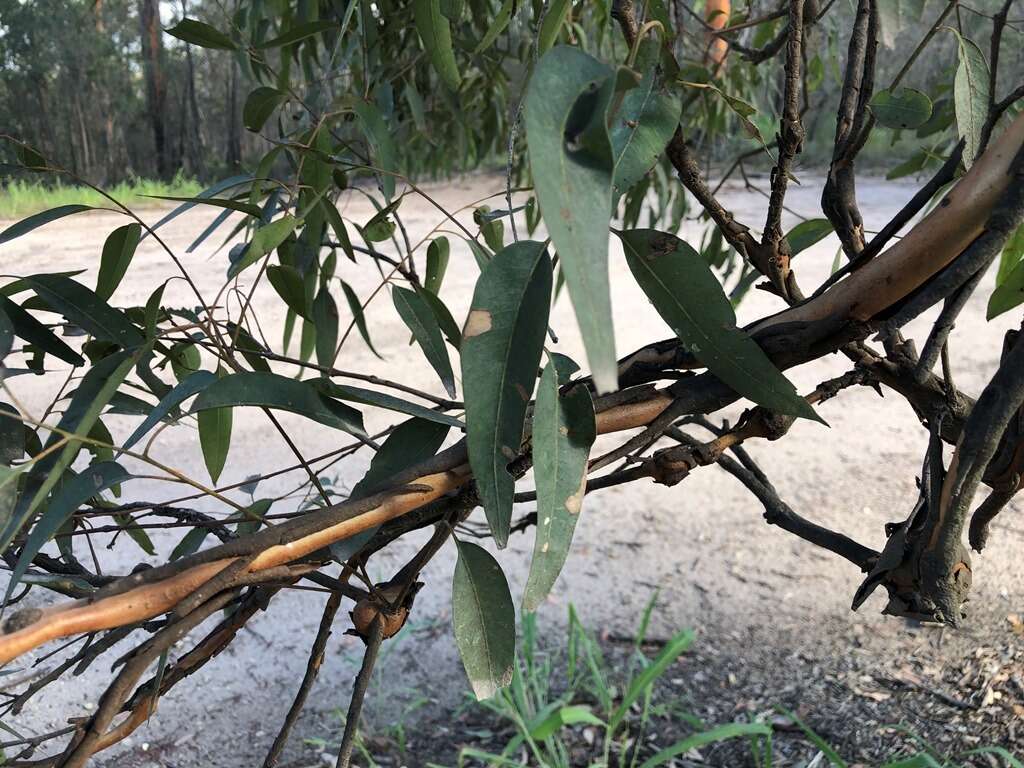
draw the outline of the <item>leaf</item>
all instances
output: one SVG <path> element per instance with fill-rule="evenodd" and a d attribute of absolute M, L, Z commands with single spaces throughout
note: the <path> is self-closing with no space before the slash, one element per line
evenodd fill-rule
<path fill-rule="evenodd" d="M 97 283 L 96 293 L 99 298 L 105 301 L 109 299 L 119 285 L 131 262 L 140 239 L 142 230 L 140 224 L 132 223 L 115 229 L 107 238 L 103 248 Z"/>
<path fill-rule="evenodd" d="M 437 453 L 450 431 L 450 426 L 419 418 L 412 418 L 396 427 L 386 439 L 371 460 L 369 468 L 363 477 L 352 489 L 349 499 L 354 500 L 365 498 L 386 489 L 390 480 L 406 469 L 429 459 Z M 376 532 L 379 526 L 369 529 L 330 546 L 332 555 L 340 562 L 344 562 L 357 553 Z"/>
<path fill-rule="evenodd" d="M 963 157 L 965 167 L 970 168 L 978 154 L 981 138 L 988 113 L 989 85 L 989 75 L 987 59 L 978 46 L 971 40 L 962 36 L 957 31 L 950 28 L 957 37 L 959 61 L 954 80 L 954 105 L 958 134 L 965 142 Z"/>
<path fill-rule="evenodd" d="M 105 461 L 87 467 L 62 484 L 47 506 L 46 510 L 27 537 L 16 565 L 12 572 L 4 600 L 9 599 L 14 589 L 24 575 L 32 561 L 46 543 L 52 539 L 80 505 L 101 491 L 128 480 L 132 477 L 123 467 L 112 461 Z"/>
<path fill-rule="evenodd" d="M 98 339 L 109 341 L 126 349 L 132 349 L 144 344 L 145 338 L 123 312 L 114 308 L 88 288 L 65 276 L 56 274 L 38 274 L 24 279 L 40 297 L 54 310 Z"/>
<path fill-rule="evenodd" d="M 7 243 L 39 227 L 63 217 L 88 210 L 94 210 L 92 206 L 76 204 L 71 204 L 57 207 L 32 215 L 14 224 L 0 232 L 0 245 Z"/>
<path fill-rule="evenodd" d="M 661 316 L 689 350 L 713 373 L 738 393 L 773 411 L 821 421 L 813 409 L 746 333 L 737 327 L 733 308 L 707 263 L 686 243 L 671 235 L 653 230 L 632 230 L 620 233 L 628 265 L 638 283 Z"/>
<path fill-rule="evenodd" d="M 615 191 L 621 196 L 653 168 L 678 126 L 681 110 L 681 103 L 677 97 L 666 92 L 658 80 L 656 69 L 652 68 L 637 87 L 626 93 L 610 127 L 609 132 L 615 161 L 614 182 Z"/>
<path fill-rule="evenodd" d="M 565 22 L 572 5 L 571 0 L 552 0 L 549 4 L 545 13 L 538 36 L 538 55 L 542 56 L 548 52 L 557 40 L 560 31 Z"/>
<path fill-rule="evenodd" d="M 56 357 L 74 366 L 80 366 L 85 364 L 85 360 L 54 334 L 44 325 L 20 306 L 5 296 L 0 295 L 0 308 L 9 320 L 16 335 L 39 349 Z"/>
<path fill-rule="evenodd" d="M 546 717 L 539 723 L 530 727 L 530 738 L 536 741 L 542 741 L 553 735 L 564 726 L 584 723 L 590 725 L 604 727 L 605 723 L 593 714 L 589 706 L 581 705 L 571 705 L 558 708 Z"/>
<path fill-rule="evenodd" d="M 213 484 L 217 483 L 225 465 L 230 446 L 233 420 L 231 407 L 217 407 L 198 410 L 197 418 L 200 443 L 205 463 Z M 218 379 L 223 380 L 227 377 L 218 369 Z"/>
<path fill-rule="evenodd" d="M 233 278 L 246 268 L 268 254 L 281 245 L 302 221 L 290 215 L 285 215 L 281 218 L 264 225 L 257 229 L 240 259 L 231 265 L 228 270 L 228 277 Z"/>
<path fill-rule="evenodd" d="M 15 332 L 13 324 L 0 304 L 0 366 L 2 366 L 3 361 L 11 351 L 13 347 Z M 2 371 L 0 371 L 0 378 L 2 378 Z"/>
<path fill-rule="evenodd" d="M 447 237 L 441 236 L 431 241 L 427 250 L 427 256 L 426 271 L 424 281 L 424 288 L 435 295 L 439 295 L 440 289 L 448 266 L 450 253 L 450 245 Z"/>
<path fill-rule="evenodd" d="M 416 417 L 425 420 L 461 429 L 464 425 L 459 419 L 447 414 L 379 391 L 356 387 L 336 384 L 328 379 L 322 378 L 314 381 L 323 393 L 334 398 L 378 407 Z"/>
<path fill-rule="evenodd" d="M 496 16 L 482 39 L 474 50 L 474 54 L 479 54 L 488 49 L 495 41 L 508 25 L 515 7 L 515 0 L 504 0 Z"/>
<path fill-rule="evenodd" d="M 497 561 L 485 550 L 477 545 L 457 539 L 458 557 L 453 582 L 452 606 L 454 633 L 462 662 L 474 692 L 478 700 L 489 699 L 500 689 L 509 685 L 512 680 L 515 650 L 515 614 L 511 594 L 505 577 Z"/>
<path fill-rule="evenodd" d="M 337 306 L 328 289 L 324 285 L 317 295 L 313 305 L 313 319 L 317 329 L 315 345 L 316 355 L 318 364 L 324 368 L 332 368 L 334 363 L 338 338 L 339 315 Z"/>
<path fill-rule="evenodd" d="M 499 548 L 506 546 L 511 521 L 514 481 L 506 466 L 520 453 L 526 411 L 534 386 L 546 332 L 552 284 L 551 262 L 542 243 L 523 241 L 509 245 L 495 256 L 478 279 L 463 333 L 461 364 L 466 413 L 468 455 L 492 533 Z"/>
<path fill-rule="evenodd" d="M 297 314 L 307 319 L 311 318 L 306 303 L 306 293 L 303 279 L 297 269 L 288 265 L 269 265 L 266 270 L 266 275 L 269 282 L 288 307 Z"/>
<path fill-rule="evenodd" d="M 432 64 L 447 87 L 454 92 L 458 89 L 461 79 L 453 51 L 450 25 L 448 19 L 441 13 L 441 0 L 412 0 L 412 4 L 416 27 L 422 42 L 430 57 Z"/>
<path fill-rule="evenodd" d="M 335 21 L 319 20 L 298 25 L 276 37 L 255 46 L 258 50 L 262 50 L 279 47 L 301 41 L 326 30 L 339 28 Z"/>
<path fill-rule="evenodd" d="M 537 198 L 560 261 L 582 335 L 594 381 L 599 393 L 617 389 L 617 370 L 608 273 L 608 227 L 611 214 L 614 159 L 605 121 L 606 110 L 615 86 L 611 69 L 576 48 L 557 46 L 542 57 L 532 77 L 524 105 L 528 149 Z"/>
<path fill-rule="evenodd" d="M 878 123 L 885 127 L 895 129 L 916 129 L 928 121 L 932 112 L 932 103 L 929 97 L 921 91 L 910 88 L 897 88 L 894 92 L 887 89 L 877 92 L 870 101 L 870 107 Z"/>
<path fill-rule="evenodd" d="M 621 701 L 609 719 L 608 724 L 609 734 L 613 734 L 625 718 L 631 707 L 643 694 L 692 643 L 695 636 L 691 630 L 684 630 L 673 636 L 666 644 L 651 663 L 642 670 L 631 682 Z"/>
<path fill-rule="evenodd" d="M 689 87 L 708 90 L 720 96 L 725 102 L 728 107 L 740 120 L 750 138 L 755 139 L 770 156 L 771 154 L 760 130 L 750 118 L 757 113 L 757 108 L 740 98 L 727 93 L 710 83 L 688 82 L 681 83 Z"/>
<path fill-rule="evenodd" d="M 381 357 L 373 346 L 365 319 L 362 304 L 350 286 L 346 282 L 342 281 L 342 288 L 357 328 L 361 336 L 369 349 L 379 358 Z"/>
<path fill-rule="evenodd" d="M 372 149 L 375 166 L 382 171 L 378 176 L 381 189 L 385 197 L 390 201 L 395 195 L 395 178 L 393 174 L 398 171 L 397 159 L 399 155 L 391 133 L 379 109 L 372 103 L 356 100 L 352 107 L 361 122 L 368 141 Z"/>
<path fill-rule="evenodd" d="M 158 195 L 146 195 L 145 197 L 156 199 L 181 202 L 189 202 L 195 205 L 207 205 L 245 214 L 256 219 L 260 219 L 264 213 L 259 206 L 244 201 L 227 198 L 201 197 Z"/>
<path fill-rule="evenodd" d="M 665 764 L 674 758 L 704 746 L 735 738 L 752 738 L 759 737 L 770 739 L 772 732 L 771 727 L 764 723 L 731 723 L 692 735 L 658 752 L 642 764 L 639 768 L 654 768 Z"/>
<path fill-rule="evenodd" d="M 457 350 L 461 348 L 461 331 L 444 302 L 435 294 L 424 288 L 417 287 L 416 291 L 429 307 L 436 319 L 442 333 L 450 344 Z"/>
<path fill-rule="evenodd" d="M 559 381 L 554 362 L 549 362 L 545 368 L 538 387 L 533 420 L 532 446 L 537 494 L 537 519 L 536 534 L 529 575 L 523 594 L 523 610 L 534 611 L 546 599 L 566 560 L 583 501 L 588 456 L 596 434 L 594 409 L 589 392 L 584 386 L 574 386 L 564 395 L 559 394 Z"/>
<path fill-rule="evenodd" d="M 438 375 L 449 397 L 455 398 L 456 393 L 452 368 L 437 320 L 422 296 L 414 291 L 394 285 L 392 292 L 394 306 L 421 348 L 427 360 Z"/>
<path fill-rule="evenodd" d="M 209 371 L 197 371 L 184 378 L 164 396 L 124 443 L 121 451 L 128 451 L 157 424 L 164 419 L 185 400 L 203 390 L 216 380 L 216 375 Z"/>
<path fill-rule="evenodd" d="M 237 45 L 226 35 L 215 28 L 203 22 L 188 18 L 184 18 L 174 27 L 164 30 L 169 34 L 187 43 L 191 43 L 204 48 L 234 51 L 238 49 Z"/>
<path fill-rule="evenodd" d="M 786 236 L 790 250 L 790 256 L 794 257 L 831 234 L 834 230 L 833 225 L 826 219 L 819 218 L 805 220 L 793 227 Z"/>
<path fill-rule="evenodd" d="M 100 414 L 137 361 L 137 356 L 131 356 L 123 351 L 107 356 L 87 371 L 58 423 L 58 432 L 52 433 L 45 446 L 54 451 L 33 465 L 26 482 L 24 491 L 0 536 L 0 550 L 4 550 L 48 495 L 74 460 L 81 447 L 81 440 L 72 439 L 60 450 L 54 448 L 62 438 L 60 433 L 72 433 L 76 438 L 88 435 Z"/>
<path fill-rule="evenodd" d="M 277 374 L 261 372 L 242 372 L 228 375 L 209 385 L 194 402 L 191 412 L 195 413 L 212 408 L 231 406 L 257 406 L 288 411 L 301 415 L 326 425 L 360 436 L 366 436 L 361 415 L 357 410 L 324 396 L 313 383 L 298 381 Z"/>
<path fill-rule="evenodd" d="M 148 556 L 156 556 L 156 551 L 152 541 L 144 529 L 138 527 L 131 516 L 127 514 L 116 514 L 112 517 L 115 521 L 127 534 Z"/>
<path fill-rule="evenodd" d="M 243 174 L 234 176 L 219 182 L 204 190 L 192 200 L 212 198 L 229 189 L 253 182 L 253 175 Z M 152 231 L 154 231 L 197 205 L 197 202 L 185 202 L 164 216 L 143 235 L 143 240 Z"/>
<path fill-rule="evenodd" d="M 1018 264 L 994 290 L 989 299 L 986 314 L 986 319 L 990 320 L 1024 302 L 1024 260 Z"/>
<path fill-rule="evenodd" d="M 891 49 L 895 47 L 897 37 L 901 31 L 916 22 L 920 21 L 926 0 L 878 0 L 877 11 L 879 19 L 879 38 L 884 46 Z"/>

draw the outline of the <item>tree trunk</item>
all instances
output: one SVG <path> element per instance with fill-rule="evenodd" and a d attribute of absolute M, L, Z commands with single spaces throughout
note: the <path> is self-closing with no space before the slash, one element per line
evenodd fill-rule
<path fill-rule="evenodd" d="M 157 176 L 167 179 L 170 175 L 170 167 L 165 127 L 165 117 L 166 85 L 163 69 L 163 55 L 159 11 L 159 0 L 138 0 L 141 29 L 142 49 L 147 89 L 147 110 L 153 133 Z"/>

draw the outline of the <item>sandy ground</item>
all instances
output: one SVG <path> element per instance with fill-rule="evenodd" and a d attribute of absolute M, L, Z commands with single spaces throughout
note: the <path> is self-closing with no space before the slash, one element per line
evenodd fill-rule
<path fill-rule="evenodd" d="M 1021 640 L 1008 616 L 1024 611 L 1024 523 L 1019 502 L 1000 517 L 985 555 L 974 558 L 975 614 L 966 629 L 954 634 L 878 615 L 884 601 L 877 595 L 856 614 L 848 609 L 860 576 L 856 568 L 764 523 L 759 505 L 731 477 L 710 466 L 671 490 L 645 482 L 588 496 L 568 564 L 539 620 L 556 639 L 571 601 L 587 625 L 611 635 L 629 633 L 654 589 L 661 591 L 651 634 L 663 637 L 684 626 L 699 630 L 698 648 L 677 666 L 680 691 L 709 721 L 722 722 L 780 705 L 797 707 L 811 724 L 847 744 L 851 759 L 867 758 L 886 735 L 877 722 L 943 723 L 933 730 L 961 748 L 975 738 L 931 710 L 944 695 L 963 700 L 980 718 L 974 732 L 986 743 L 1020 744 L 1009 714 L 1024 694 Z M 216 660 L 164 698 L 157 715 L 122 747 L 96 760 L 98 766 L 246 766 L 260 763 L 300 678 L 324 598 L 319 594 L 295 591 L 281 596 Z M 876 547 L 884 542 L 883 523 L 905 516 L 916 496 L 914 481 L 927 436 L 903 400 L 861 389 L 848 391 L 819 409 L 832 427 L 802 421 L 779 443 L 750 446 L 786 501 L 797 511 Z M 426 570 L 412 628 L 395 641 L 368 704 L 371 723 L 387 724 L 413 699 L 425 695 L 440 713 L 462 702 L 466 686 L 450 634 L 449 592 L 455 553 L 448 547 Z M 62 220 L 0 248 L 2 272 L 87 270 L 80 280 L 93 281 L 104 237 L 123 220 L 112 213 L 91 213 Z M 355 334 L 347 341 L 337 366 L 441 390 L 429 368 L 414 348 L 384 292 L 371 304 L 378 360 Z M 337 631 L 308 708 L 293 734 L 287 765 L 322 764 L 303 738 L 338 738 L 337 708 L 344 707 L 361 646 Z M 963 314 L 951 346 L 958 386 L 975 395 L 997 365 L 1003 330 L 1019 321 L 1019 310 L 986 324 L 983 305 L 991 289 L 991 275 Z M 52 685 L 9 724 L 23 731 L 41 732 L 91 712 L 117 655 L 112 652 L 82 676 Z M 221 485 L 293 464 L 292 454 L 259 411 L 236 412 L 231 451 Z M 614 241 L 611 262 L 617 341 L 621 354 L 669 333 L 634 283 Z M 222 285 L 227 259 L 216 235 L 190 255 L 185 249 L 216 213 L 196 209 L 160 231 L 200 287 Z M 145 241 L 114 300 L 122 306 L 143 304 L 156 285 L 178 273 L 152 239 Z M 153 454 L 190 475 L 207 480 L 194 428 L 182 426 L 161 432 Z M 457 320 L 464 317 L 478 269 L 468 251 L 456 237 L 443 294 Z M 914 191 L 913 185 L 866 181 L 858 186 L 867 225 L 883 224 Z M 306 458 L 348 443 L 345 435 L 285 413 L 282 417 Z M 476 176 L 429 188 L 446 209 L 460 207 L 501 189 L 496 177 Z M 795 267 L 803 287 L 815 286 L 828 272 L 837 247 L 832 237 L 800 255 Z M 414 244 L 436 226 L 452 229 L 434 207 L 411 195 L 400 210 Z M 527 571 L 533 535 L 516 535 L 500 557 L 518 601 Z M 253 300 L 264 334 L 279 347 L 285 310 L 268 285 L 260 285 Z M 43 408 L 62 377 L 11 379 L 12 388 L 35 413 Z M 833 356 L 790 372 L 802 392 L 845 370 L 846 359 Z M 569 302 L 561 300 L 552 315 L 561 340 L 556 349 L 583 360 Z M 742 222 L 760 222 L 766 202 L 759 194 L 732 188 L 724 196 Z M 182 494 L 180 487 L 141 479 L 127 486 L 124 501 L 170 499 Z M 364 298 L 380 279 L 373 267 L 342 261 L 338 270 Z M 352 486 L 368 466 L 362 453 L 325 471 L 340 491 Z M 787 199 L 792 210 L 815 216 L 821 185 L 805 178 Z M 744 322 L 780 308 L 776 299 L 756 290 L 740 309 Z M 106 568 L 122 572 L 144 557 L 129 544 L 115 553 L 99 550 Z M 375 576 L 385 577 L 402 563 L 414 546 L 405 543 L 374 561 Z M 302 481 L 292 472 L 261 483 L 256 497 L 285 494 Z M 165 302 L 192 307 L 197 302 L 179 278 L 168 284 Z M 433 734 L 411 730 L 411 752 L 453 723 L 426 721 Z M 373 211 L 358 195 L 349 201 L 347 215 L 364 222 Z M 114 416 L 107 423 L 122 438 L 138 420 Z M 395 423 L 393 414 L 367 413 L 370 428 Z M 181 534 L 154 537 L 165 553 Z M 874 704 L 900 706 L 881 715 L 865 713 Z M 48 602 L 52 596 L 39 590 L 29 600 Z M 872 725 L 866 729 L 852 726 L 853 715 Z M 152 223 L 163 211 L 150 209 L 143 214 Z M 919 335 L 927 326 L 921 320 L 910 331 Z M 455 764 L 454 747 L 444 762 Z M 204 501 L 198 508 L 221 511 Z"/>

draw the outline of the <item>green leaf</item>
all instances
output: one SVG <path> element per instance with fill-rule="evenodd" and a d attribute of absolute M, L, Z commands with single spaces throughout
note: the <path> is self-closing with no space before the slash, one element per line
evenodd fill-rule
<path fill-rule="evenodd" d="M 398 171 L 397 159 L 399 155 L 390 130 L 377 106 L 371 103 L 358 100 L 353 104 L 353 109 L 359 117 L 368 141 L 372 149 L 375 166 L 382 171 L 379 175 L 381 189 L 387 199 L 392 200 L 395 192 L 395 178 L 393 173 Z"/>
<path fill-rule="evenodd" d="M 265 256 L 281 245 L 302 221 L 290 215 L 285 215 L 281 218 L 264 225 L 257 229 L 247 247 L 243 256 L 228 268 L 228 277 L 233 278 L 246 268 Z"/>
<path fill-rule="evenodd" d="M 441 13 L 441 0 L 412 0 L 413 12 L 418 33 L 435 69 L 447 87 L 453 91 L 458 90 L 461 80 L 453 50 L 450 25 L 448 19 Z"/>
<path fill-rule="evenodd" d="M 434 422 L 461 429 L 465 425 L 454 416 L 378 391 L 357 387 L 336 384 L 328 379 L 322 378 L 314 381 L 322 392 L 328 396 L 338 399 L 378 407 L 416 417 L 423 420 Z"/>
<path fill-rule="evenodd" d="M 92 206 L 76 204 L 71 204 L 57 207 L 32 215 L 10 226 L 0 233 L 0 246 L 39 227 L 63 217 L 73 214 L 94 209 Z"/>
<path fill-rule="evenodd" d="M 131 262 L 141 236 L 141 226 L 135 222 L 115 229 L 107 238 L 103 248 L 97 283 L 96 293 L 99 298 L 105 301 L 109 299 L 119 285 Z"/>
<path fill-rule="evenodd" d="M 58 424 L 58 431 L 80 437 L 88 435 L 100 414 L 138 360 L 137 356 L 131 356 L 123 351 L 108 356 L 87 371 Z M 33 465 L 26 482 L 25 489 L 0 537 L 0 550 L 6 549 L 17 533 L 39 507 L 73 462 L 81 447 L 81 440 L 71 439 L 63 449 L 57 450 Z M 47 441 L 46 448 L 54 447 L 62 437 L 55 431 Z"/>
<path fill-rule="evenodd" d="M 84 365 L 85 360 L 28 312 L 6 296 L 0 295 L 0 311 L 4 312 L 13 327 L 15 334 L 30 344 L 74 366 Z"/>
<path fill-rule="evenodd" d="M 957 36 L 959 62 L 954 79 L 954 105 L 958 134 L 965 142 L 963 157 L 965 167 L 970 168 L 978 154 L 982 134 L 988 113 L 989 85 L 989 74 L 986 56 L 973 41 L 960 35 L 956 30 L 949 28 Z"/>
<path fill-rule="evenodd" d="M 43 301 L 70 321 L 98 339 L 109 341 L 126 349 L 132 349 L 144 343 L 144 337 L 123 312 L 112 307 L 95 293 L 79 283 L 63 275 L 51 274 L 39 274 L 24 279 Z"/>
<path fill-rule="evenodd" d="M 636 88 L 626 93 L 609 129 L 615 162 L 614 179 L 615 191 L 621 196 L 653 168 L 678 126 L 681 110 L 681 103 L 675 95 L 667 92 L 659 81 L 656 69 L 652 69 Z"/>
<path fill-rule="evenodd" d="M 386 489 L 390 480 L 403 471 L 435 456 L 451 429 L 448 425 L 419 418 L 412 418 L 396 427 L 373 456 L 366 474 L 353 488 L 349 498 L 353 500 L 364 498 Z M 367 530 L 331 545 L 331 553 L 339 562 L 344 562 L 357 553 L 376 532 L 379 526 Z"/>
<path fill-rule="evenodd" d="M 319 20 L 298 25 L 276 37 L 254 47 L 261 50 L 279 47 L 301 41 L 326 30 L 339 28 L 335 21 Z"/>
<path fill-rule="evenodd" d="M 554 44 L 572 6 L 571 0 L 552 0 L 548 5 L 540 30 L 538 38 L 538 55 L 542 56 L 548 52 Z"/>
<path fill-rule="evenodd" d="M 199 437 L 205 463 L 213 484 L 217 483 L 225 465 L 227 456 L 230 448 L 233 418 L 232 408 L 228 407 L 209 408 L 201 410 L 197 408 L 198 412 L 197 416 Z M 227 378 L 218 371 L 219 380 Z"/>
<path fill-rule="evenodd" d="M 195 401 L 192 408 L 193 413 L 209 409 L 230 406 L 257 406 L 283 410 L 299 414 L 323 424 L 357 435 L 365 436 L 361 413 L 356 410 L 323 395 L 314 384 L 306 381 L 297 381 L 277 374 L 260 372 L 243 372 L 228 375 L 209 385 Z"/>
<path fill-rule="evenodd" d="M 332 368 L 334 363 L 338 338 L 339 315 L 337 306 L 328 289 L 325 285 L 320 290 L 313 303 L 313 319 L 317 329 L 315 345 L 316 355 L 318 364 L 324 368 Z"/>
<path fill-rule="evenodd" d="M 207 205 L 245 214 L 256 219 L 260 219 L 263 213 L 259 206 L 244 201 L 227 198 L 156 195 L 146 195 L 145 197 L 156 199 L 190 203 L 194 205 Z"/>
<path fill-rule="evenodd" d="M 371 340 L 366 322 L 362 304 L 350 286 L 346 282 L 342 281 L 342 288 L 357 328 L 360 334 L 370 351 L 379 358 L 381 357 L 374 347 Z"/>
<path fill-rule="evenodd" d="M 15 502 L 17 495 L 17 490 L 19 479 L 23 470 L 19 467 L 15 468 L 0 465 L 0 530 L 5 530 L 10 526 Z"/>
<path fill-rule="evenodd" d="M 3 361 L 12 350 L 15 334 L 14 324 L 0 305 L 0 366 L 2 366 Z M 2 378 L 2 373 L 0 373 L 0 378 Z"/>
<path fill-rule="evenodd" d="M 511 521 L 514 481 L 506 466 L 520 453 L 526 411 L 534 386 L 546 331 L 552 285 L 552 267 L 543 244 L 530 240 L 509 245 L 495 256 L 478 279 L 463 333 L 461 364 L 466 413 L 468 455 L 492 533 L 499 547 L 506 546 Z"/>
<path fill-rule="evenodd" d="M 465 670 L 477 699 L 487 699 L 512 682 L 515 648 L 515 611 L 507 581 L 498 563 L 487 551 L 475 544 L 457 540 L 458 558 L 454 574 L 452 604 L 454 635 Z"/>
<path fill-rule="evenodd" d="M 152 541 L 144 529 L 138 527 L 131 516 L 127 514 L 114 514 L 113 519 L 127 534 L 148 556 L 156 556 L 156 551 Z"/>
<path fill-rule="evenodd" d="M 474 50 L 474 54 L 479 54 L 488 49 L 495 41 L 508 25 L 515 7 L 515 0 L 504 0 L 498 12 L 485 35 Z"/>
<path fill-rule="evenodd" d="M 580 724 L 587 724 L 602 727 L 606 724 L 593 714 L 589 706 L 581 705 L 570 705 L 561 707 L 552 712 L 540 722 L 530 728 L 530 737 L 536 741 L 543 741 L 565 726 Z"/>
<path fill-rule="evenodd" d="M 617 389 L 617 372 L 608 271 L 608 227 L 611 214 L 614 159 L 606 125 L 606 111 L 616 85 L 612 70 L 578 49 L 559 45 L 543 56 L 533 74 L 524 105 L 528 149 L 537 198 L 560 260 L 582 335 L 594 381 L 599 393 Z"/>
<path fill-rule="evenodd" d="M 189 18 L 183 18 L 178 24 L 171 28 L 164 30 L 169 34 L 181 40 L 204 48 L 234 51 L 238 48 L 231 38 L 208 24 Z"/>
<path fill-rule="evenodd" d="M 594 410 L 589 391 L 583 386 L 574 386 L 564 395 L 559 394 L 559 381 L 554 362 L 549 362 L 545 368 L 538 387 L 533 422 L 532 444 L 537 497 L 537 516 L 536 535 L 528 579 L 523 594 L 523 610 L 534 611 L 545 600 L 565 563 L 581 508 L 585 489 L 587 461 L 596 433 Z"/>
<path fill-rule="evenodd" d="M 803 221 L 792 228 L 786 236 L 789 245 L 791 257 L 794 257 L 831 234 L 834 230 L 831 222 L 823 218 L 817 218 Z"/>
<path fill-rule="evenodd" d="M 8 599 L 30 565 L 33 558 L 70 518 L 80 505 L 101 491 L 128 480 L 132 476 L 122 467 L 113 461 L 105 461 L 85 467 L 80 474 L 69 473 L 72 478 L 63 482 L 48 504 L 46 509 L 27 537 L 16 565 L 12 572 L 4 600 Z"/>
<path fill-rule="evenodd" d="M 457 350 L 461 348 L 461 331 L 444 302 L 435 294 L 425 288 L 416 287 L 416 291 L 431 309 L 443 334 L 448 342 Z"/>
<path fill-rule="evenodd" d="M 431 241 L 427 250 L 427 261 L 424 282 L 424 288 L 435 295 L 439 295 L 442 282 L 448 266 L 450 253 L 450 244 L 447 237 L 441 236 Z"/>
<path fill-rule="evenodd" d="M 163 420 L 186 399 L 202 391 L 218 378 L 211 371 L 197 371 L 184 378 L 164 396 L 124 443 L 122 447 L 124 451 L 129 450 L 156 425 Z"/>
<path fill-rule="evenodd" d="M 818 420 L 822 420 L 751 338 L 737 326 L 733 308 L 707 263 L 686 243 L 671 235 L 653 230 L 632 230 L 620 233 L 628 265 L 638 283 L 661 316 L 690 351 L 719 378 L 740 394 L 773 411 Z"/>
<path fill-rule="evenodd" d="M 631 682 L 622 700 L 611 716 L 608 723 L 609 733 L 613 734 L 626 717 L 630 708 L 644 693 L 691 644 L 695 636 L 691 630 L 685 630 L 678 633 L 670 639 L 651 663 L 642 670 Z"/>
<path fill-rule="evenodd" d="M 440 378 L 449 396 L 454 398 L 456 393 L 452 368 L 437 319 L 424 299 L 419 293 L 395 285 L 392 290 L 392 296 L 395 308 L 422 350 L 427 360 Z"/>
<path fill-rule="evenodd" d="M 833 747 L 832 747 L 819 735 L 808 726 L 795 714 L 782 708 L 776 707 L 781 712 L 804 733 L 807 737 L 825 756 L 834 768 L 847 768 L 847 764 Z"/>
<path fill-rule="evenodd" d="M 266 277 L 277 293 L 286 304 L 290 308 L 297 314 L 310 320 L 310 314 L 307 307 L 305 286 L 303 279 L 298 270 L 289 265 L 269 265 L 266 270 Z"/>
<path fill-rule="evenodd" d="M 1024 260 L 1015 267 L 995 289 L 989 299 L 986 314 L 986 319 L 990 320 L 1024 302 Z"/>
<path fill-rule="evenodd" d="M 878 123 L 885 127 L 895 129 L 916 129 L 928 121 L 932 112 L 932 103 L 929 97 L 921 91 L 910 88 L 898 88 L 893 91 L 887 89 L 877 92 L 871 100 L 870 107 Z"/>
<path fill-rule="evenodd" d="M 731 723 L 692 735 L 658 752 L 642 764 L 639 768 L 654 768 L 665 764 L 674 758 L 685 754 L 694 749 L 735 738 L 761 738 L 770 739 L 772 732 L 770 726 L 762 723 Z"/>

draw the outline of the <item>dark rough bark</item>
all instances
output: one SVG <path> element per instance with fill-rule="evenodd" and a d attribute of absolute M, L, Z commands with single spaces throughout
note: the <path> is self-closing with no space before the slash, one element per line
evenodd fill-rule
<path fill-rule="evenodd" d="M 171 172 L 168 154 L 165 120 L 166 84 L 163 68 L 163 51 L 158 0 L 139 0 L 139 10 L 142 46 L 146 82 L 147 112 L 153 135 L 155 155 L 156 173 L 162 178 L 167 178 Z"/>

